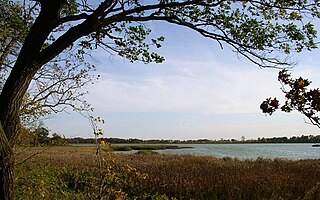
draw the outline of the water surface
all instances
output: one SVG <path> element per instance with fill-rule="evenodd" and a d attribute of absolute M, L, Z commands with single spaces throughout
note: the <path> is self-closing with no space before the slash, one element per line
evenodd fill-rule
<path fill-rule="evenodd" d="M 294 160 L 305 159 L 320 159 L 320 147 L 312 147 L 313 144 L 309 143 L 296 143 L 266 144 L 262 144 L 257 144 L 172 144 L 179 146 L 190 146 L 194 148 L 178 149 L 157 150 L 157 152 L 167 154 L 183 154 L 204 155 L 218 157 L 220 158 L 225 157 L 229 157 L 241 159 L 257 159 L 258 157 L 265 158 L 281 158 Z M 75 146 L 93 146 L 96 144 L 72 144 Z M 120 153 L 135 153 L 138 151 L 124 151 Z M 113 144 L 116 145 L 144 145 L 142 144 Z"/>
<path fill-rule="evenodd" d="M 191 146 L 195 148 L 189 149 L 181 149 L 171 150 L 173 149 L 158 151 L 159 153 L 174 154 L 184 154 L 205 155 L 217 157 L 229 157 L 243 159 L 255 159 L 259 157 L 272 159 L 277 158 L 282 158 L 295 160 L 304 159 L 320 159 L 320 147 L 312 147 L 312 144 L 308 143 L 292 143 L 288 144 L 184 144 L 180 146 Z"/>

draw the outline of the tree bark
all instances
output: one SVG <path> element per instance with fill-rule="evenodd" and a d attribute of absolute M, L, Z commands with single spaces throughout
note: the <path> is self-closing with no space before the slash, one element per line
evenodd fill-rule
<path fill-rule="evenodd" d="M 40 1 L 41 5 L 41 9 L 40 13 L 28 34 L 14 66 L 7 80 L 6 81 L 0 96 L 0 200 L 10 200 L 14 199 L 14 157 L 12 149 L 14 141 L 18 134 L 20 123 L 19 117 L 22 100 L 33 78 L 36 73 L 44 63 L 34 63 L 41 50 L 48 36 L 56 26 L 60 10 L 67 0 L 52 0 Z"/>
<path fill-rule="evenodd" d="M 0 123 L 0 199 L 3 200 L 10 200 L 14 199 L 14 157 L 11 146 L 9 144 L 2 127 L 1 122 Z"/>
<path fill-rule="evenodd" d="M 12 146 L 16 137 L 17 137 L 20 124 L 20 110 L 23 98 L 36 72 L 45 64 L 61 52 L 79 38 L 93 32 L 97 26 L 98 16 L 93 15 L 90 19 L 87 19 L 82 23 L 71 28 L 48 47 L 43 49 L 45 41 L 53 30 L 59 25 L 60 13 L 61 8 L 66 4 L 67 0 L 35 0 L 41 3 L 41 10 L 39 15 L 32 26 L 26 38 L 25 38 L 23 46 L 7 80 L 0 95 L 0 123 L 1 127 L 0 134 L 0 200 L 10 200 L 14 198 L 13 194 L 14 188 L 14 165 L 13 167 L 14 159 L 12 151 Z"/>
<path fill-rule="evenodd" d="M 59 13 L 66 0 L 47 0 L 45 1 L 41 1 L 41 10 L 39 15 L 32 26 L 25 40 L 15 64 L 7 80 L 6 81 L 0 96 L 0 119 L 7 139 L 10 145 L 13 142 L 17 135 L 18 128 L 20 124 L 19 117 L 20 108 L 22 103 L 22 100 L 34 76 L 44 63 L 34 63 L 41 50 L 48 36 L 57 25 L 57 22 L 59 18 Z"/>

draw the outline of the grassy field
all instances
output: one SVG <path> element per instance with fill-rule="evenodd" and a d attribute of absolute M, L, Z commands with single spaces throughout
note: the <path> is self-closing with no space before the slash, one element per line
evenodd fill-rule
<path fill-rule="evenodd" d="M 272 160 L 267 159 L 247 160 L 242 161 L 230 158 L 219 159 L 210 157 L 186 155 L 136 154 L 105 153 L 101 153 L 101 168 L 99 168 L 99 160 L 93 147 L 40 147 L 34 148 L 16 149 L 17 162 L 16 171 L 16 199 L 101 199 L 147 199 L 257 199 L 305 199 L 315 200 L 320 199 L 320 160 L 308 160 L 294 161 L 278 159 Z"/>

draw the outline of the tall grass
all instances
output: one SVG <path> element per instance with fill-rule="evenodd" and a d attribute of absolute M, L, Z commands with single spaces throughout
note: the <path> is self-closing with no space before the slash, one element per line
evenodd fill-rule
<path fill-rule="evenodd" d="M 170 196 L 179 199 L 307 199 L 320 199 L 320 160 L 303 160 L 295 161 L 280 159 L 273 159 L 241 160 L 229 158 L 220 159 L 211 157 L 186 155 L 144 155 L 108 153 L 104 157 L 104 180 L 105 190 L 113 189 L 113 196 L 122 195 L 123 199 L 165 199 Z M 18 173 L 25 170 L 27 166 L 37 162 L 48 167 L 48 173 L 54 173 L 57 180 L 52 181 L 52 187 L 69 194 L 81 193 L 81 199 L 94 199 L 101 182 L 98 175 L 99 171 L 94 149 L 89 147 L 53 147 L 42 154 L 37 154 L 22 165 L 18 166 Z M 23 150 L 17 157 L 18 162 L 36 153 L 41 148 L 32 148 Z M 17 195 L 23 196 L 19 190 L 24 190 L 30 183 L 22 178 L 29 174 L 25 172 L 18 177 L 20 181 L 17 188 Z M 34 174 L 41 173 L 42 169 L 35 169 Z M 44 185 L 49 184 L 44 179 Z M 119 191 L 124 193 L 118 195 Z"/>

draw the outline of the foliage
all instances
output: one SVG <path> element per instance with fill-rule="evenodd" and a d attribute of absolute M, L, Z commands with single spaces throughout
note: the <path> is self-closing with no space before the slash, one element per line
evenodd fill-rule
<path fill-rule="evenodd" d="M 68 142 L 66 138 L 61 136 L 57 133 L 53 133 L 51 138 L 50 136 L 49 138 L 49 130 L 43 127 L 39 127 L 32 131 L 31 130 L 24 127 L 21 127 L 20 133 L 16 140 L 15 141 L 15 146 L 20 147 L 26 147 L 47 146 L 63 146 L 68 144 Z"/>
<path fill-rule="evenodd" d="M 264 138 L 259 138 L 256 140 L 251 139 L 246 141 L 246 142 L 255 143 L 320 143 L 320 135 L 315 135 L 317 136 L 311 135 L 302 135 L 300 136 L 293 136 L 289 138 L 287 137 L 282 137 Z"/>
<path fill-rule="evenodd" d="M 262 112 L 271 115 L 278 109 L 285 112 L 297 111 L 301 113 L 309 119 L 312 124 L 320 128 L 320 120 L 319 116 L 320 112 L 320 92 L 319 88 L 313 89 L 308 89 L 308 85 L 309 87 L 311 82 L 307 79 L 300 77 L 296 79 L 291 78 L 291 74 L 286 70 L 279 71 L 278 79 L 282 86 L 282 91 L 285 95 L 285 100 L 284 104 L 280 107 L 279 101 L 275 98 L 273 99 L 269 98 L 264 101 L 261 105 Z"/>
<path fill-rule="evenodd" d="M 38 138 L 33 132 L 26 128 L 22 127 L 19 135 L 15 141 L 15 145 L 22 147 L 21 146 L 27 147 L 32 146 L 37 146 L 39 142 L 39 140 Z"/>
<path fill-rule="evenodd" d="M 85 94 L 79 89 L 94 78 L 87 73 L 95 68 L 86 61 L 93 49 L 101 48 L 112 55 L 118 55 L 127 59 L 132 62 L 139 61 L 146 63 L 155 62 L 163 62 L 164 58 L 155 52 L 162 44 L 164 37 L 151 37 L 151 31 L 146 22 L 163 21 L 191 29 L 206 37 L 218 42 L 221 47 L 226 44 L 236 52 L 258 65 L 264 67 L 274 67 L 280 64 L 289 64 L 284 57 L 278 57 L 276 53 L 280 52 L 286 55 L 294 51 L 311 50 L 317 47 L 315 40 L 317 34 L 312 20 L 319 17 L 318 0 L 294 1 L 273 0 L 269 1 L 215 1 L 163 0 L 147 1 L 139 0 L 111 1 L 107 0 L 101 1 L 49 0 L 23 1 L 3 0 L 0 5 L 1 13 L 0 17 L 1 25 L 8 24 L 1 35 L 0 70 L 4 72 L 0 97 L 0 161 L 0 172 L 4 178 L 0 180 L 0 198 L 9 199 L 13 186 L 12 182 L 13 178 L 11 173 L 12 165 L 11 147 L 19 133 L 21 108 L 39 108 L 42 114 L 63 111 L 68 104 L 75 110 L 89 109 L 88 105 L 81 97 Z M 29 102 L 34 106 L 23 107 L 24 102 Z M 23 101 L 28 92 L 27 101 Z M 99 133 L 94 131 L 95 135 Z"/>
<path fill-rule="evenodd" d="M 98 199 L 100 191 L 99 193 L 101 185 L 103 190 L 101 199 L 156 199 L 163 200 L 170 199 L 164 195 L 154 195 L 147 193 L 140 194 L 137 189 L 134 180 L 145 179 L 145 175 L 140 173 L 134 168 L 127 165 L 119 168 L 123 172 L 117 171 L 109 164 L 105 162 L 104 171 L 104 175 L 101 179 L 96 171 L 88 170 L 90 169 L 82 170 L 84 169 L 79 170 L 74 166 L 65 166 L 61 168 L 53 165 L 44 163 L 39 160 L 29 162 L 25 162 L 17 166 L 17 186 L 15 194 L 17 199 L 94 199 Z"/>
<path fill-rule="evenodd" d="M 112 192 L 120 191 L 127 195 L 127 199 L 169 199 L 173 198 L 182 199 L 301 199 L 310 200 L 317 199 L 320 193 L 320 170 L 319 166 L 320 160 L 299 160 L 295 161 L 280 159 L 275 160 L 259 158 L 255 160 L 240 160 L 229 158 L 216 159 L 212 157 L 185 155 L 163 155 L 159 154 L 153 155 L 121 154 L 111 153 L 104 157 L 104 179 L 103 184 L 107 189 L 105 194 L 119 194 Z M 37 187 L 27 189 L 26 185 L 31 186 L 27 179 L 20 179 L 20 177 L 30 177 L 29 173 L 42 177 L 32 180 L 39 184 L 45 175 L 42 173 L 45 167 L 54 173 L 54 177 L 60 181 L 51 181 L 54 185 L 52 195 L 56 188 L 61 188 L 60 193 L 72 195 L 83 195 L 82 199 L 90 199 L 99 194 L 100 181 L 99 170 L 96 164 L 95 148 L 86 147 L 55 147 L 35 156 L 26 162 L 25 166 L 18 166 L 18 170 L 22 170 L 25 174 L 19 177 L 18 192 L 22 186 L 27 190 L 33 190 L 36 194 Z M 18 161 L 27 157 L 40 150 L 36 148 L 29 148 L 18 155 Z M 45 183 L 46 188 L 52 187 L 49 183 Z M 32 166 L 41 164 L 39 168 Z M 26 200 L 29 196 L 24 196 Z"/>
<path fill-rule="evenodd" d="M 315 42 L 316 32 L 312 19 L 318 17 L 319 13 L 317 1 L 260 1 L 179 1 L 175 0 L 155 1 L 150 4 L 140 1 L 108 1 L 80 2 L 69 0 L 56 13 L 59 19 L 45 36 L 43 43 L 39 47 L 39 56 L 47 60 L 42 63 L 43 67 L 38 67 L 22 107 L 23 122 L 28 122 L 32 116 L 35 121 L 48 115 L 52 112 L 59 112 L 70 106 L 76 110 L 89 109 L 88 105 L 82 97 L 86 93 L 79 89 L 96 78 L 88 74 L 96 68 L 87 61 L 92 50 L 101 47 L 109 53 L 118 55 L 126 58 L 132 62 L 141 61 L 145 63 L 156 62 L 163 62 L 164 58 L 154 52 L 164 40 L 163 36 L 150 38 L 151 30 L 145 22 L 150 21 L 164 21 L 193 29 L 202 35 L 218 42 L 221 47 L 225 44 L 229 45 L 237 52 L 260 66 L 275 66 L 279 64 L 288 64 L 285 59 L 281 59 L 273 53 L 278 51 L 288 54 L 294 51 L 299 52 L 305 49 L 310 50 L 317 47 Z M 30 45 L 25 40 L 31 29 L 37 19 L 43 16 L 39 14 L 46 4 L 40 1 L 27 1 L 19 2 L 8 0 L 3 0 L 0 5 L 1 16 L 0 69 L 2 76 L 0 86 L 4 85 L 18 57 L 23 45 Z M 51 49 L 55 49 L 49 59 L 42 56 L 40 52 L 44 53 Z M 70 38 L 69 33 L 74 29 L 79 29 L 79 35 Z M 64 44 L 57 49 L 57 45 L 61 40 Z M 90 25 L 84 29 L 83 28 L 90 20 Z"/>
<path fill-rule="evenodd" d="M 51 141 L 51 145 L 56 146 L 60 146 L 67 145 L 68 143 L 65 137 L 63 137 L 60 135 L 56 133 L 53 133 L 52 136 Z"/>
<path fill-rule="evenodd" d="M 1 76 L 0 83 L 0 88 L 1 90 L 5 82 L 5 77 L 7 77 L 7 74 L 14 61 L 14 55 L 17 56 L 18 52 L 21 47 L 22 43 L 28 32 L 31 24 L 32 18 L 29 12 L 25 12 L 24 7 L 10 0 L 2 0 L 0 3 L 0 23 L 1 27 L 0 34 L 0 78 Z"/>
<path fill-rule="evenodd" d="M 99 77 L 89 74 L 95 71 L 95 66 L 88 62 L 88 56 L 84 55 L 86 52 L 77 52 L 71 45 L 65 52 L 49 62 L 39 70 L 34 77 L 28 91 L 24 96 L 20 112 L 20 118 L 23 126 L 33 129 L 39 125 L 43 119 L 47 118 L 50 114 L 64 111 L 68 106 L 77 111 L 81 111 L 85 109 L 91 109 L 90 105 L 82 98 L 87 92 L 82 89 L 84 85 L 91 83 Z M 2 91 L 3 86 L 9 75 L 18 56 L 27 35 L 39 12 L 39 8 L 37 3 L 35 4 L 29 1 L 20 2 L 7 0 L 3 0 L 0 5 L 0 9 L 1 13 L 0 18 L 1 27 L 0 34 L 0 91 Z M 49 36 L 46 45 L 55 40 L 53 36 Z M 72 14 L 72 12 L 64 10 L 63 14 Z M 72 9 L 71 4 L 68 10 Z"/>
<path fill-rule="evenodd" d="M 38 137 L 40 144 L 44 144 L 48 142 L 49 130 L 45 128 L 41 127 L 37 128 L 34 132 L 34 134 Z"/>
<path fill-rule="evenodd" d="M 168 148 L 193 148 L 190 146 L 178 146 L 174 144 L 210 144 L 233 143 L 265 143 L 320 143 L 320 135 L 302 135 L 300 136 L 293 136 L 289 138 L 285 137 L 262 138 L 242 140 L 233 139 L 213 140 L 206 139 L 188 140 L 162 140 L 164 139 L 159 140 L 153 139 L 154 140 L 131 139 L 109 138 L 100 138 L 99 141 L 108 141 L 109 144 L 113 144 L 109 147 L 117 151 L 121 150 L 121 147 L 125 150 L 130 150 L 132 145 L 133 147 L 137 146 L 146 147 L 154 146 L 156 147 L 150 150 L 157 150 L 156 146 L 163 147 L 168 146 Z M 93 144 L 96 140 L 93 138 L 85 138 L 78 137 L 74 138 L 67 138 L 66 140 L 71 144 Z M 122 144 L 121 146 L 117 145 L 118 144 Z M 160 145 L 162 144 L 168 144 L 166 145 Z M 124 144 L 128 145 L 123 145 Z M 166 148 L 161 148 L 164 149 Z"/>
<path fill-rule="evenodd" d="M 16 182 L 17 186 L 15 191 L 16 199 L 28 199 L 32 200 L 43 199 L 71 199 L 93 199 L 97 198 L 96 191 L 94 185 L 88 185 L 91 181 L 92 184 L 97 183 L 97 178 L 91 175 L 87 174 L 77 174 L 76 178 L 82 178 L 77 183 L 85 183 L 86 185 L 79 186 L 79 188 L 75 188 L 75 185 L 70 185 L 70 182 L 76 183 L 74 177 L 74 173 L 65 169 L 60 169 L 58 170 L 49 165 L 45 165 L 41 163 L 37 162 L 38 163 L 23 163 L 22 165 L 18 165 L 16 171 Z M 90 187 L 91 192 L 87 189 Z"/>
<path fill-rule="evenodd" d="M 133 149 L 129 146 L 114 146 L 114 145 L 111 147 L 113 151 L 132 151 Z"/>

